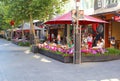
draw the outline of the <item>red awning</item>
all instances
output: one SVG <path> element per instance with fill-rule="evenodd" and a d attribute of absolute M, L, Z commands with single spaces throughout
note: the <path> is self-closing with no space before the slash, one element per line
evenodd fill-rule
<path fill-rule="evenodd" d="M 63 15 L 53 19 L 46 22 L 44 23 L 47 24 L 72 24 L 72 21 L 71 12 L 69 12 Z M 83 19 L 79 19 L 79 24 L 81 25 L 86 24 L 99 23 L 107 23 L 107 22 L 100 19 L 95 18 L 91 16 L 86 15 L 85 14 Z"/>

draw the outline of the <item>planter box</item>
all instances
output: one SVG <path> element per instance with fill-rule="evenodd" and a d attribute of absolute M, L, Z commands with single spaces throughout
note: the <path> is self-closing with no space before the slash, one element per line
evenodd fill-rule
<path fill-rule="evenodd" d="M 57 54 L 56 54 L 52 52 L 40 49 L 39 48 L 39 53 L 46 56 L 54 59 L 60 61 L 64 63 L 72 63 L 73 61 L 73 57 L 71 56 L 64 56 Z"/>
<path fill-rule="evenodd" d="M 100 62 L 107 61 L 116 60 L 120 59 L 120 55 L 108 55 L 104 56 L 106 55 L 102 55 L 100 56 L 82 56 L 82 62 Z"/>
<path fill-rule="evenodd" d="M 38 46 L 32 45 L 31 52 L 36 53 L 38 53 Z"/>
<path fill-rule="evenodd" d="M 100 56 L 82 56 L 82 62 L 100 62 L 109 61 L 116 60 L 120 59 L 120 55 L 104 55 L 104 54 Z M 40 49 L 39 48 L 39 53 L 43 55 L 47 56 L 56 60 L 66 63 L 73 63 L 73 57 L 71 56 L 64 57 L 64 56 L 57 54 L 56 54 L 52 52 Z"/>

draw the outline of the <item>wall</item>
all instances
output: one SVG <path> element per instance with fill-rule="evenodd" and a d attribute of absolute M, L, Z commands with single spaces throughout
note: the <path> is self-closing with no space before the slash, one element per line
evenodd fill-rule
<path fill-rule="evenodd" d="M 86 15 L 90 15 L 94 13 L 94 0 L 80 0 L 79 7 L 80 10 L 84 10 L 84 11 Z M 64 5 L 63 8 L 65 11 L 64 13 L 71 11 L 72 9 L 76 9 L 76 5 L 75 0 L 69 0 L 69 2 Z"/>
<path fill-rule="evenodd" d="M 112 36 L 114 36 L 116 40 L 120 40 L 120 22 L 113 22 L 112 25 Z"/>
<path fill-rule="evenodd" d="M 94 5 L 95 3 L 94 7 L 94 11 L 95 9 L 94 14 L 103 13 L 116 11 L 120 9 L 120 0 L 94 0 Z"/>

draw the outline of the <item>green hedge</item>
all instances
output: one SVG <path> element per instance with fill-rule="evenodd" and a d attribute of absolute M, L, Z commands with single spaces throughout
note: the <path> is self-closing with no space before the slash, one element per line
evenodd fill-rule
<path fill-rule="evenodd" d="M 116 55 L 120 55 L 120 50 L 115 48 L 107 48 L 107 52 L 104 54 L 109 54 Z"/>
<path fill-rule="evenodd" d="M 17 44 L 20 46 L 30 46 L 30 42 L 22 42 L 22 41 Z"/>
<path fill-rule="evenodd" d="M 94 54 L 87 53 L 89 54 L 82 53 L 82 56 L 102 56 L 100 55 L 105 56 L 113 55 L 117 56 L 115 55 L 120 55 L 120 50 L 115 48 L 106 48 L 106 52 L 103 54 L 100 53 Z"/>

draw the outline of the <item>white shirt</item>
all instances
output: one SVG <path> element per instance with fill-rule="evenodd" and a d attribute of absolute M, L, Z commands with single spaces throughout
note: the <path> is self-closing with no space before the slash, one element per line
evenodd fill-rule
<path fill-rule="evenodd" d="M 54 38 L 54 34 L 52 32 L 51 37 Z"/>
<path fill-rule="evenodd" d="M 97 44 L 98 49 L 99 48 L 103 48 L 103 44 L 104 45 L 101 41 L 101 43 Z"/>
<path fill-rule="evenodd" d="M 97 46 L 93 47 L 94 48 L 98 48 L 96 49 L 100 48 L 103 48 L 104 44 L 102 41 L 101 43 L 97 43 Z"/>
<path fill-rule="evenodd" d="M 93 38 L 89 36 L 87 38 L 87 42 L 92 42 Z"/>

